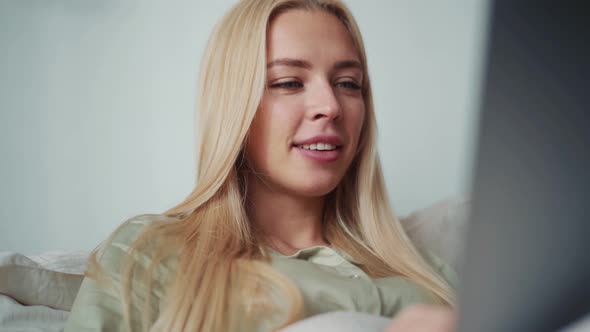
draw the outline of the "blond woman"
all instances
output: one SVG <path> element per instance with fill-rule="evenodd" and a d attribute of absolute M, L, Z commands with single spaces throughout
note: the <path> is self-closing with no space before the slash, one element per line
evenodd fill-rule
<path fill-rule="evenodd" d="M 95 252 L 68 321 L 65 331 L 276 331 L 302 319 L 335 311 L 354 311 L 378 317 L 395 318 L 389 327 L 390 331 L 448 330 L 452 324 L 452 311 L 453 301 L 453 273 L 446 265 L 427 253 L 418 252 L 402 229 L 389 204 L 376 147 L 376 124 L 364 47 L 358 27 L 348 9 L 338 0 L 244 0 L 236 4 L 215 28 L 202 62 L 198 109 L 199 116 L 197 184 L 187 199 L 160 215 L 140 215 L 125 222 Z M 417 304 L 436 305 L 415 307 L 398 316 L 403 309 Z"/>

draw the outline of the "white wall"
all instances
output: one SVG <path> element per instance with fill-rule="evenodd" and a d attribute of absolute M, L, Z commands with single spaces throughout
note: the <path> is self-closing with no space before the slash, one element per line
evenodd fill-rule
<path fill-rule="evenodd" d="M 143 213 L 160 213 L 185 197 L 194 185 L 193 115 L 197 72 L 201 54 L 213 25 L 234 1 L 167 1 L 145 0 L 55 1 L 9 0 L 0 3 L 0 249 L 34 254 L 49 249 L 92 249 L 126 218 Z M 487 8 L 485 0 L 412 1 L 408 0 L 348 0 L 349 4 L 361 27 L 367 47 L 380 129 L 380 148 L 389 190 L 396 210 L 403 215 L 445 197 L 463 193 L 468 188 L 474 132 L 482 37 Z"/>

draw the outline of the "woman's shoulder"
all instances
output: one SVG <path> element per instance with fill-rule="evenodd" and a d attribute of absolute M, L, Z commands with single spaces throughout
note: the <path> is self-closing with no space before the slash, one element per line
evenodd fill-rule
<path fill-rule="evenodd" d="M 120 242 L 127 242 L 132 241 L 138 237 L 142 232 L 144 230 L 150 225 L 157 222 L 162 222 L 178 220 L 176 218 L 162 214 L 143 214 L 132 217 L 128 219 L 118 226 L 112 234 L 111 238 Z"/>
<path fill-rule="evenodd" d="M 134 291 L 141 288 L 147 276 L 151 275 L 153 286 L 152 292 L 155 292 L 155 298 L 161 298 L 163 288 L 173 277 L 177 267 L 177 255 L 162 256 L 160 252 L 164 249 L 159 241 L 160 236 L 154 234 L 154 238 L 143 238 L 139 244 L 137 241 L 149 226 L 159 222 L 171 222 L 179 219 L 159 214 L 145 214 L 133 217 L 125 221 L 112 233 L 110 237 L 101 244 L 96 253 L 96 261 L 98 269 L 103 272 L 97 274 L 98 278 L 105 277 L 116 285 L 120 285 L 125 278 L 130 277 L 135 282 Z M 152 272 L 148 272 L 153 265 Z M 126 276 L 128 272 L 132 273 Z"/>
<path fill-rule="evenodd" d="M 150 224 L 158 222 L 173 221 L 178 219 L 162 214 L 143 214 L 132 217 L 128 219 L 118 226 L 108 239 L 103 243 L 123 245 L 128 245 L 134 242 Z"/>
<path fill-rule="evenodd" d="M 123 258 L 129 254 L 136 241 L 150 225 L 159 222 L 175 221 L 177 219 L 173 217 L 161 214 L 143 214 L 128 219 L 118 226 L 106 240 L 102 242 L 97 251 L 100 262 L 102 266 L 111 267 L 119 267 Z M 144 246 L 136 249 L 142 261 L 148 259 L 150 255 L 150 251 L 153 249 L 148 246 Z M 152 242 L 147 240 L 147 243 Z"/>
<path fill-rule="evenodd" d="M 152 324 L 159 312 L 161 303 L 165 293 L 165 286 L 175 271 L 174 258 L 158 262 L 152 274 L 152 283 L 146 283 L 147 270 L 154 256 L 153 247 L 143 246 L 132 255 L 129 253 L 136 241 L 147 227 L 157 222 L 171 221 L 176 219 L 165 215 L 145 214 L 133 217 L 125 221 L 99 246 L 86 274 L 78 293 L 64 331 L 98 330 L 123 331 L 127 330 L 124 320 L 124 309 L 122 297 L 124 293 L 124 285 L 128 279 L 132 281 L 131 296 L 131 324 L 141 330 L 145 301 L 149 298 Z M 132 274 L 126 275 L 124 271 L 125 262 L 133 263 L 134 268 Z M 147 238 L 149 244 L 157 242 Z M 146 297 L 149 291 L 150 297 Z"/>

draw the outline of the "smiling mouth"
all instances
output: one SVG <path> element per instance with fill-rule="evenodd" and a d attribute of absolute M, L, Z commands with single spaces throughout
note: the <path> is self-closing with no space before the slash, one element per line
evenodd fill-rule
<path fill-rule="evenodd" d="M 343 147 L 341 146 L 335 145 L 328 143 L 318 143 L 314 144 L 295 145 L 293 146 L 304 150 L 317 151 L 321 152 L 324 151 L 332 151 L 339 150 Z"/>
<path fill-rule="evenodd" d="M 303 156 L 304 158 L 312 160 L 316 162 L 327 163 L 331 163 L 336 161 L 341 158 L 343 153 L 342 146 L 337 146 L 328 144 L 327 146 L 319 144 L 299 145 L 293 146 L 299 154 Z"/>

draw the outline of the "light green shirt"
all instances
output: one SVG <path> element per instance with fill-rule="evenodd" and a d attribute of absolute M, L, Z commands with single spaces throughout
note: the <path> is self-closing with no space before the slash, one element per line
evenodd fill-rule
<path fill-rule="evenodd" d="M 428 292 L 407 279 L 401 277 L 371 278 L 347 254 L 325 246 L 316 246 L 300 250 L 293 255 L 287 256 L 271 251 L 272 266 L 290 278 L 300 289 L 304 299 L 306 317 L 332 311 L 358 311 L 388 317 L 392 317 L 402 309 L 410 305 L 420 303 L 433 303 L 434 299 Z M 85 277 L 72 308 L 65 331 L 125 331 L 122 307 L 118 295 L 121 289 L 109 290 L 98 286 L 95 280 Z M 145 225 L 156 220 L 166 220 L 171 218 L 163 215 L 143 215 L 128 221 L 119 228 L 110 241 L 102 246 L 103 255 L 100 262 L 108 276 L 113 280 L 115 285 L 120 284 L 121 272 L 119 266 L 131 244 L 141 232 Z M 164 295 L 165 285 L 173 277 L 177 264 L 177 259 L 170 259 L 162 262 L 155 271 L 151 294 L 152 323 L 157 318 Z M 426 257 L 437 271 L 455 288 L 457 280 L 454 271 L 447 265 L 429 253 Z M 134 303 L 144 303 L 145 288 L 140 282 L 132 286 L 132 296 L 140 299 Z M 143 308 L 139 306 L 132 309 L 132 328 L 140 330 L 141 315 Z M 149 264 L 150 258 L 144 256 L 139 263 L 145 268 Z"/>

